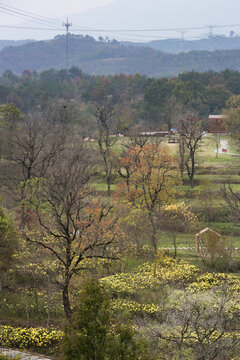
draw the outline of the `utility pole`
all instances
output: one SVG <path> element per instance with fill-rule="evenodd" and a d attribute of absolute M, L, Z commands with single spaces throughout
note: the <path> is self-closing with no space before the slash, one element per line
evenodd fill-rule
<path fill-rule="evenodd" d="M 68 65 L 69 59 L 69 27 L 73 25 L 72 24 L 68 22 L 68 18 L 66 23 L 63 23 L 63 25 L 66 29 L 66 46 L 67 56 L 67 60 L 66 69 L 68 75 L 68 69 L 69 65 L 68 67 L 69 63 Z"/>

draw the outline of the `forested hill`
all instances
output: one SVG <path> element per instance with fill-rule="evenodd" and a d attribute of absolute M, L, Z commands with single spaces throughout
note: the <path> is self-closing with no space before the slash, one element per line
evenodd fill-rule
<path fill-rule="evenodd" d="M 6 47 L 13 46 L 20 46 L 26 44 L 30 42 L 32 42 L 35 40 L 0 40 L 0 50 L 1 50 Z"/>
<path fill-rule="evenodd" d="M 110 75 L 122 73 L 129 74 L 135 74 L 136 72 L 156 77 L 167 76 L 174 76 L 185 71 L 197 71 L 201 72 L 212 70 L 219 72 L 227 68 L 240 71 L 240 50 L 231 50 L 210 52 L 204 51 L 192 51 L 187 53 L 173 54 L 168 54 L 146 47 L 124 46 L 115 41 L 109 42 L 99 42 L 88 36 L 79 36 L 71 35 L 69 41 L 69 66 L 77 66 L 87 73 L 99 75 Z M 21 73 L 24 69 L 40 71 L 51 68 L 60 69 L 66 67 L 66 40 L 65 36 L 58 36 L 52 40 L 35 42 L 29 43 L 21 46 L 4 48 L 0 53 L 0 73 L 3 73 L 7 68 L 16 73 Z"/>
<path fill-rule="evenodd" d="M 156 40 L 144 43 L 121 42 L 126 45 L 141 46 L 145 46 L 167 53 L 171 53 L 176 54 L 181 52 L 198 51 L 205 51 L 228 50 L 235 50 L 240 49 L 240 37 L 238 36 L 233 37 L 219 36 L 209 36 L 211 37 L 195 40 L 171 39 Z"/>

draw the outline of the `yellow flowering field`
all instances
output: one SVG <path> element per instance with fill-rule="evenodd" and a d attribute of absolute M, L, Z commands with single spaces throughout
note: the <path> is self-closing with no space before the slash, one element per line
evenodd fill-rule
<path fill-rule="evenodd" d="M 224 286 L 228 292 L 235 293 L 239 293 L 240 289 L 240 283 L 239 278 L 235 276 L 230 274 L 220 273 L 207 273 L 203 275 L 198 277 L 195 282 L 192 283 L 189 287 L 189 289 L 193 292 L 207 291 L 217 287 L 220 288 Z"/>
<path fill-rule="evenodd" d="M 127 311 L 127 312 L 132 314 L 143 313 L 150 315 L 156 314 L 160 309 L 160 307 L 154 304 L 142 304 L 138 302 L 133 300 L 122 299 L 118 298 L 120 299 L 115 299 L 111 301 L 111 309 L 114 311 Z"/>
<path fill-rule="evenodd" d="M 45 328 L 29 328 L 29 329 L 17 327 L 16 328 L 9 326 L 0 326 L 0 346 L 4 346 L 16 348 L 25 349 L 29 348 L 39 350 L 50 347 L 53 348 L 61 341 L 63 336 L 63 332 L 59 330 L 49 330 Z"/>
<path fill-rule="evenodd" d="M 143 290 L 156 290 L 163 285 L 172 284 L 183 286 L 194 280 L 200 272 L 198 268 L 182 260 L 177 260 L 166 256 L 157 260 L 153 263 L 146 263 L 140 266 L 134 271 L 130 273 L 122 273 L 107 277 L 101 279 L 101 282 L 104 286 L 115 294 L 133 294 Z"/>
<path fill-rule="evenodd" d="M 159 302 L 160 294 L 162 291 L 164 286 L 171 286 L 183 288 L 188 284 L 196 279 L 200 272 L 195 266 L 181 260 L 177 260 L 167 256 L 163 256 L 159 255 L 153 264 L 148 262 L 138 267 L 134 271 L 127 273 L 122 273 L 106 277 L 101 279 L 101 284 L 114 296 L 111 305 L 113 311 L 125 311 L 129 313 L 144 313 L 149 315 L 153 315 L 162 310 Z M 154 300 L 151 299 L 151 294 L 154 294 Z"/>

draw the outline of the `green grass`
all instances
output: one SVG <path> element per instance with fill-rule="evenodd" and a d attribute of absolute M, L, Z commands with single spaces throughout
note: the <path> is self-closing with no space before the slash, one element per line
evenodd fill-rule
<path fill-rule="evenodd" d="M 102 182 L 95 182 L 92 184 L 96 191 L 101 192 L 107 192 L 107 184 Z M 116 189 L 116 185 L 115 184 L 111 184 L 111 191 L 114 191 Z"/>
<path fill-rule="evenodd" d="M 240 247 L 240 226 L 233 225 L 228 222 L 227 211 L 224 206 L 224 201 L 220 194 L 224 183 L 230 181 L 234 191 L 240 191 L 240 157 L 223 154 L 218 154 L 217 159 L 214 151 L 217 146 L 213 135 L 209 134 L 202 139 L 196 154 L 196 173 L 194 179 L 195 185 L 193 189 L 190 188 L 188 176 L 185 173 L 183 185 L 178 187 L 178 196 L 179 200 L 183 200 L 195 210 L 199 216 L 200 221 L 199 226 L 200 230 L 206 227 L 212 228 L 223 235 L 228 241 L 232 240 L 233 247 Z M 178 234 L 177 243 L 177 247 L 195 247 L 195 238 L 194 234 Z M 202 262 L 199 256 L 192 250 L 178 250 L 179 257 L 201 266 Z M 94 183 L 94 187 L 103 197 L 107 190 L 107 187 L 103 175 L 95 179 Z M 171 238 L 165 233 L 159 234 L 159 247 L 174 247 Z M 116 153 L 121 153 L 125 145 L 130 142 L 128 138 L 118 138 L 113 148 Z M 177 156 L 178 152 L 178 144 L 168 144 L 167 139 L 163 139 L 162 144 L 169 146 L 171 152 Z M 140 260 L 132 258 L 126 261 L 125 267 L 131 269 L 138 265 Z M 238 147 L 231 141 L 230 136 L 219 137 L 228 140 L 230 145 L 229 151 L 235 153 L 239 152 Z M 240 261 L 240 251 L 234 253 L 234 261 Z M 114 191 L 116 187 L 116 181 L 117 177 L 115 173 L 115 178 L 110 190 Z M 175 253 L 171 249 L 170 254 Z M 208 220 L 211 218 L 215 220 Z"/>

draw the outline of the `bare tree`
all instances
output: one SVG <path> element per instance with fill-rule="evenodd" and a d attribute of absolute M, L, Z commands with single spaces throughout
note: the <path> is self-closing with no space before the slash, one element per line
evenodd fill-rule
<path fill-rule="evenodd" d="M 72 101 L 66 101 L 62 99 L 57 102 L 51 103 L 44 109 L 43 113 L 43 117 L 48 120 L 49 123 L 54 124 L 60 124 L 66 128 L 73 125 L 78 120 L 80 115 L 80 111 L 79 107 L 76 102 Z"/>
<path fill-rule="evenodd" d="M 65 130 L 60 124 L 51 124 L 42 118 L 41 114 L 35 113 L 25 118 L 19 126 L 19 127 L 9 132 L 9 138 L 8 147 L 6 151 L 6 158 L 3 164 L 3 173 L 7 187 L 15 194 L 21 183 L 21 200 L 23 197 L 25 182 L 33 178 L 37 178 L 44 177 L 50 166 L 54 164 L 63 150 L 66 137 Z"/>
<path fill-rule="evenodd" d="M 196 161 L 195 160 L 195 156 L 197 148 L 199 142 L 202 138 L 203 134 L 203 126 L 202 121 L 198 118 L 192 113 L 188 112 L 179 122 L 180 130 L 179 128 L 180 134 L 180 149 L 181 149 L 180 153 L 181 165 L 184 156 L 185 165 L 190 182 L 191 187 L 195 186 L 194 185 L 195 165 Z"/>
<path fill-rule="evenodd" d="M 183 179 L 184 172 L 185 166 L 185 144 L 184 137 L 181 133 L 179 139 L 179 161 L 180 159 L 179 166 L 181 177 L 182 181 Z"/>
<path fill-rule="evenodd" d="M 216 147 L 215 152 L 216 150 L 216 158 L 218 158 L 220 143 L 221 138 L 221 134 L 216 133 L 215 135 L 214 133 L 214 140 Z"/>
<path fill-rule="evenodd" d="M 178 123 L 178 121 L 181 116 L 185 111 L 184 110 L 183 104 L 179 103 L 175 97 L 173 96 L 169 97 L 167 97 L 164 103 L 164 105 L 163 109 L 165 121 L 168 125 L 168 130 L 169 130 Z"/>
<path fill-rule="evenodd" d="M 89 183 L 92 175 L 95 174 L 93 164 L 86 148 L 82 145 L 75 149 L 70 148 L 64 158 L 63 153 L 61 162 L 57 162 L 48 172 L 48 176 L 37 184 L 37 189 L 34 190 L 34 195 L 31 200 L 33 208 L 35 210 L 37 222 L 34 228 L 25 228 L 24 235 L 27 240 L 44 248 L 49 252 L 57 263 L 61 271 L 59 275 L 59 284 L 61 288 L 63 304 L 65 313 L 68 318 L 71 316 L 71 307 L 69 295 L 69 288 L 71 280 L 83 268 L 82 264 L 85 259 L 100 258 L 115 258 L 110 252 L 111 246 L 116 242 L 117 227 L 116 217 L 111 217 L 111 206 L 107 204 L 101 203 L 93 199 Z"/>
<path fill-rule="evenodd" d="M 117 139 L 116 137 L 112 137 L 111 134 L 112 124 L 114 113 L 113 105 L 110 100 L 106 100 L 100 104 L 96 107 L 95 118 L 96 116 L 97 130 L 97 135 L 98 149 L 99 153 L 102 158 L 104 166 L 105 177 L 107 183 L 108 195 L 110 195 L 111 182 L 114 166 L 114 158 L 112 149 Z"/>
<path fill-rule="evenodd" d="M 223 187 L 221 190 L 221 194 L 227 206 L 229 213 L 229 218 L 230 222 L 234 223 L 234 224 L 239 226 L 240 224 L 240 193 L 238 192 L 233 191 L 233 189 L 230 183 L 226 184 L 225 183 Z"/>

